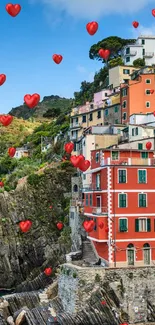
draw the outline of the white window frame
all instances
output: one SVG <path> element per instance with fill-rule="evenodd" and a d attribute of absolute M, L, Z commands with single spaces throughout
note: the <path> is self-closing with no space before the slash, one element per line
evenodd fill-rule
<path fill-rule="evenodd" d="M 96 152 L 95 157 L 95 162 L 98 163 L 100 162 L 100 153 L 98 152 Z M 96 161 L 96 157 L 98 156 L 98 161 Z"/>
<path fill-rule="evenodd" d="M 117 171 L 117 183 L 120 184 L 126 184 L 127 182 L 127 169 L 123 168 L 119 168 Z M 119 183 L 119 171 L 122 170 L 120 171 L 125 170 L 126 172 L 126 183 Z M 121 192 L 121 194 L 122 194 L 122 193 Z"/>
<path fill-rule="evenodd" d="M 148 90 L 150 91 L 150 89 L 149 89 L 145 89 L 145 93 L 146 95 L 151 95 L 151 92 L 148 94 L 147 93 Z"/>
<path fill-rule="evenodd" d="M 138 172 L 138 178 L 137 176 L 138 180 L 138 184 L 147 184 L 147 169 L 145 169 L 141 168 L 143 169 L 138 169 L 137 174 Z M 139 171 L 142 170 L 146 172 L 146 183 L 140 183 L 139 180 Z M 139 193 L 142 194 L 144 193 Z"/>
<path fill-rule="evenodd" d="M 139 229 L 138 233 L 139 232 L 147 232 L 147 219 L 149 218 L 143 217 L 139 217 L 138 220 L 145 220 L 145 226 L 146 230 L 144 230 L 144 231 Z"/>
<path fill-rule="evenodd" d="M 129 232 L 128 231 L 128 218 L 124 217 L 125 218 L 119 218 L 118 223 L 119 221 L 119 232 L 120 230 L 120 220 L 121 220 L 124 219 L 122 220 L 126 219 L 127 221 L 127 231 L 125 233 Z M 121 192 L 121 194 L 122 194 L 122 193 Z"/>
<path fill-rule="evenodd" d="M 145 102 L 145 107 L 148 108 L 150 108 L 150 102 L 148 101 Z M 149 103 L 149 106 L 147 106 L 147 103 Z"/>
<path fill-rule="evenodd" d="M 126 196 L 126 207 L 122 207 L 125 208 L 129 207 L 128 206 L 128 197 L 127 193 L 121 192 L 122 193 L 118 193 L 118 208 L 122 208 L 121 209 L 123 208 L 119 206 L 119 196 L 123 194 L 127 195 Z"/>
<path fill-rule="evenodd" d="M 145 207 L 140 207 L 139 204 L 139 195 L 141 194 L 145 194 L 146 196 L 146 207 L 145 208 L 149 207 L 148 206 L 147 193 L 141 192 L 142 193 L 138 193 L 138 207 L 143 208 Z"/>
<path fill-rule="evenodd" d="M 151 79 L 146 79 L 145 78 L 145 83 L 148 84 L 152 84 L 151 83 Z M 148 83 L 146 82 L 149 80 L 150 82 Z"/>

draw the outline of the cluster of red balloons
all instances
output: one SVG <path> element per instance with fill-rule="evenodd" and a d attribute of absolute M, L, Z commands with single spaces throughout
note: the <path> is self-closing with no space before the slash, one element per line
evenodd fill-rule
<path fill-rule="evenodd" d="M 82 225 L 84 226 L 82 227 L 86 230 L 85 231 L 89 233 L 92 232 L 95 226 L 95 224 L 94 220 L 85 220 Z M 101 220 L 98 225 L 100 229 L 103 229 L 104 228 L 104 224 Z M 109 232 L 109 227 L 105 227 L 105 232 Z"/>
<path fill-rule="evenodd" d="M 85 157 L 82 155 L 77 155 L 79 156 L 73 155 L 70 158 L 70 160 L 73 166 L 80 169 L 83 172 L 87 170 L 90 166 L 90 162 L 89 160 L 85 160 Z M 74 144 L 71 142 L 65 144 L 64 149 L 66 153 L 71 154 L 71 152 L 72 152 L 74 148 Z"/>

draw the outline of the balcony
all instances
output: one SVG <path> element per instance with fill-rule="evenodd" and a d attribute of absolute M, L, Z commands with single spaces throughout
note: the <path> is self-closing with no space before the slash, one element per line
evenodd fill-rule
<path fill-rule="evenodd" d="M 85 184 L 83 188 L 83 192 L 88 191 L 101 191 L 101 186 L 97 186 L 94 184 Z"/>
<path fill-rule="evenodd" d="M 152 58 L 154 56 L 154 52 L 146 52 L 143 56 L 148 58 Z"/>
<path fill-rule="evenodd" d="M 82 124 L 83 123 L 70 123 L 70 129 L 80 129 Z"/>
<path fill-rule="evenodd" d="M 125 157 L 120 158 L 122 159 L 118 158 L 118 160 L 113 158 L 102 159 L 101 166 L 102 167 L 109 165 L 127 165 L 132 166 L 130 165 L 135 165 L 140 166 L 138 165 L 149 166 L 155 166 L 155 158 L 137 158 L 129 157 L 131 158 Z M 91 173 L 91 170 L 90 171 Z"/>
<path fill-rule="evenodd" d="M 130 51 L 129 53 L 125 53 L 124 56 L 136 56 L 137 55 L 137 51 Z"/>
<path fill-rule="evenodd" d="M 92 207 L 92 213 L 96 215 L 107 214 L 108 213 L 107 209 L 108 211 L 107 207 Z"/>

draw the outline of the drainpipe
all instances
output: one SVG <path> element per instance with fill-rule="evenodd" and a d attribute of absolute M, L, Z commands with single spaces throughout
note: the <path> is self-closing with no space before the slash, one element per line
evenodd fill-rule
<path fill-rule="evenodd" d="M 116 267 L 116 222 L 115 213 L 116 209 L 115 208 L 115 204 L 116 200 L 115 199 L 115 193 L 116 195 L 115 190 L 115 165 L 113 168 L 113 186 L 114 190 L 113 194 L 114 210 L 114 218 L 113 222 L 114 226 L 114 267 Z"/>

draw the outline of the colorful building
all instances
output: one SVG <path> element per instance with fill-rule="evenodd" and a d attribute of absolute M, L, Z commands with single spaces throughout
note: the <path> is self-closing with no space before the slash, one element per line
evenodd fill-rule
<path fill-rule="evenodd" d="M 155 69 L 153 68 L 146 67 L 142 69 L 133 73 L 131 77 L 131 80 L 128 80 L 128 82 L 121 84 L 121 93 L 120 97 L 121 109 L 121 114 L 122 118 L 121 123 L 125 123 L 129 122 L 130 116 L 134 114 L 146 114 L 151 113 L 155 111 L 155 93 L 150 93 L 155 90 Z"/>
<path fill-rule="evenodd" d="M 106 265 L 111 267 L 154 265 L 155 261 L 155 169 L 155 160 L 153 151 L 142 150 L 105 149 L 101 150 L 94 150 L 91 154 L 91 169 L 88 173 L 90 174 L 92 179 L 89 187 L 83 189 L 83 194 L 84 216 L 95 221 L 95 226 L 93 231 L 88 234 L 88 237 L 92 242 L 99 256 Z"/>
<path fill-rule="evenodd" d="M 130 79 L 131 79 L 130 75 L 135 71 L 139 70 L 140 69 L 133 66 L 119 66 L 119 65 L 115 67 L 109 69 L 109 87 L 112 88 L 120 87 L 120 84 L 129 80 Z"/>

